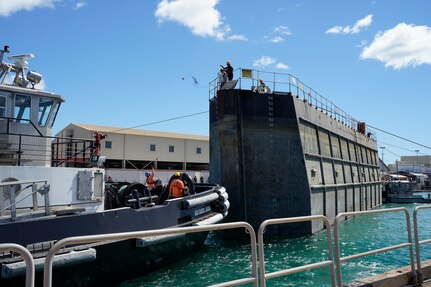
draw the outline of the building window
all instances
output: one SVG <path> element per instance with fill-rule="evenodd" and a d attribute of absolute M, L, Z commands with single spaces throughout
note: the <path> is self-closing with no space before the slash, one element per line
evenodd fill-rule
<path fill-rule="evenodd" d="M 170 145 L 169 148 L 169 152 L 174 152 L 174 146 Z"/>
<path fill-rule="evenodd" d="M 156 151 L 156 145 L 154 144 L 150 144 L 149 149 L 150 147 L 150 151 L 154 151 L 152 152 Z"/>
<path fill-rule="evenodd" d="M 202 152 L 201 151 L 201 147 L 196 147 L 196 154 L 201 154 Z"/>
<path fill-rule="evenodd" d="M 105 141 L 105 148 L 108 149 L 112 149 L 112 141 Z"/>

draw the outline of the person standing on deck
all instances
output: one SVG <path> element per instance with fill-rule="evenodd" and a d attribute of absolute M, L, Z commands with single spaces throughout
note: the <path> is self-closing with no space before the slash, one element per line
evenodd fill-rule
<path fill-rule="evenodd" d="M 149 172 L 145 172 L 146 179 L 146 183 L 148 187 L 150 190 L 154 188 L 155 188 L 154 174 L 155 172 L 154 173 L 154 168 L 152 168 L 151 173 Z"/>
<path fill-rule="evenodd" d="M 230 61 L 227 61 L 226 63 L 226 67 L 225 67 L 221 65 L 220 65 L 225 72 L 226 72 L 228 80 L 231 81 L 233 78 L 233 67 L 231 65 Z"/>
<path fill-rule="evenodd" d="M 181 175 L 178 171 L 177 173 L 176 171 L 174 181 L 173 179 L 169 187 L 170 196 L 171 198 L 175 198 L 182 197 L 184 192 L 185 194 L 187 190 L 187 189 L 184 184 L 180 177 Z"/>
<path fill-rule="evenodd" d="M 219 73 L 218 75 L 219 89 L 221 89 L 226 82 L 227 80 L 227 75 L 226 71 L 222 68 L 221 68 Z"/>

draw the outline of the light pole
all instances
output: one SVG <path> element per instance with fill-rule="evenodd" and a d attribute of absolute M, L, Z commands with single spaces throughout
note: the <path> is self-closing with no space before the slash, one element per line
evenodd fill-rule
<path fill-rule="evenodd" d="M 380 147 L 382 151 L 381 154 L 382 152 L 382 161 L 384 164 L 384 151 L 385 147 L 383 146 Z"/>
<path fill-rule="evenodd" d="M 416 154 L 416 165 L 418 165 L 418 154 L 419 150 L 415 150 Z M 415 170 L 414 169 L 414 171 L 415 171 Z"/>

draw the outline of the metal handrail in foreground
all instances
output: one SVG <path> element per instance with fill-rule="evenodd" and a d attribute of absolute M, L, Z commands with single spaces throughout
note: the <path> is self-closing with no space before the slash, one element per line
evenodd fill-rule
<path fill-rule="evenodd" d="M 332 248 L 331 231 L 330 224 L 328 220 L 325 216 L 321 215 L 317 215 L 313 216 L 308 216 L 287 218 L 273 219 L 265 220 L 260 226 L 258 232 L 258 239 L 259 269 L 260 287 L 266 287 L 266 279 L 274 278 L 318 268 L 328 266 L 330 267 L 330 271 L 332 286 L 335 287 L 336 283 L 334 269 L 333 252 Z M 278 271 L 265 274 L 265 268 L 263 236 L 267 226 L 270 225 L 282 224 L 298 222 L 311 221 L 314 220 L 320 220 L 324 223 L 327 233 L 327 240 L 328 246 L 329 260 L 310 264 Z"/>
<path fill-rule="evenodd" d="M 418 280 L 421 285 L 423 282 L 420 251 L 420 244 L 424 244 L 431 243 L 431 239 L 427 239 L 425 240 L 419 241 L 418 228 L 418 222 L 417 215 L 420 209 L 431 209 L 431 205 L 422 205 L 424 206 L 419 206 L 415 207 L 414 212 L 414 220 L 413 218 L 414 228 L 415 247 L 416 253 L 417 270 Z"/>
<path fill-rule="evenodd" d="M 20 254 L 24 261 L 26 266 L 26 273 L 25 286 L 28 287 L 34 287 L 35 275 L 35 267 L 32 255 L 31 254 L 27 249 L 20 245 L 16 244 L 9 243 L 7 244 L 0 244 L 0 252 L 8 252 L 10 251 L 15 252 Z"/>
<path fill-rule="evenodd" d="M 251 225 L 246 222 L 235 222 L 231 223 L 225 223 L 203 226 L 197 226 L 177 228 L 172 228 L 155 230 L 131 232 L 105 234 L 101 235 L 95 235 L 71 237 L 60 240 L 53 245 L 46 256 L 44 268 L 44 287 L 52 287 L 52 268 L 54 255 L 63 247 L 67 245 L 99 242 L 113 240 L 121 240 L 139 238 L 151 236 L 170 235 L 177 234 L 194 233 L 215 230 L 219 230 L 241 228 L 245 228 L 250 237 L 252 264 L 252 277 L 244 278 L 218 284 L 211 286 L 214 287 L 237 286 L 252 283 L 254 287 L 258 286 L 256 245 L 256 236 L 254 230 Z"/>
<path fill-rule="evenodd" d="M 414 284 L 417 285 L 417 277 L 415 271 L 415 266 L 413 250 L 412 238 L 410 222 L 410 217 L 407 208 L 390 208 L 392 209 L 371 210 L 365 211 L 349 212 L 339 213 L 336 217 L 334 221 L 334 233 L 336 264 L 338 286 L 342 287 L 342 281 L 341 262 L 359 258 L 389 251 L 405 247 L 409 247 L 410 259 L 411 271 L 411 275 L 413 279 Z M 338 226 L 340 218 L 352 216 L 360 216 L 381 213 L 397 212 L 401 212 L 401 211 L 405 213 L 408 241 L 408 243 L 404 243 L 383 248 L 373 250 L 344 257 L 340 257 L 340 245 L 338 231 Z"/>

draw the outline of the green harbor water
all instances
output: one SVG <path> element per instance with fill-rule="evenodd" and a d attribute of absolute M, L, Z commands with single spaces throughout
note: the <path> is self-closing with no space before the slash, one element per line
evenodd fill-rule
<path fill-rule="evenodd" d="M 141 278 L 122 283 L 120 287 L 167 286 L 205 286 L 251 276 L 250 244 L 243 242 L 224 240 L 220 232 L 212 232 L 209 236 L 201 250 L 182 261 Z M 341 256 L 345 256 L 407 242 L 407 232 L 404 213 L 400 212 L 386 213 L 355 217 L 342 223 L 339 228 Z M 266 241 L 264 246 L 266 263 L 265 268 L 267 273 L 321 261 L 328 259 L 326 232 L 320 232 L 313 235 L 300 238 Z M 343 283 L 351 282 L 357 279 L 379 274 L 395 268 L 406 266 L 410 265 L 408 248 L 403 248 L 384 253 L 361 258 L 342 263 Z M 267 280 L 267 286 L 332 286 L 328 266 L 317 269 Z M 418 213 L 419 225 L 419 240 L 431 239 L 431 209 L 425 209 Z M 385 204 L 377 208 L 387 208 L 406 207 L 410 215 L 412 232 L 413 234 L 413 211 L 417 204 Z M 431 244 L 421 246 L 421 259 L 431 259 Z M 250 284 L 242 286 L 253 286 Z"/>

